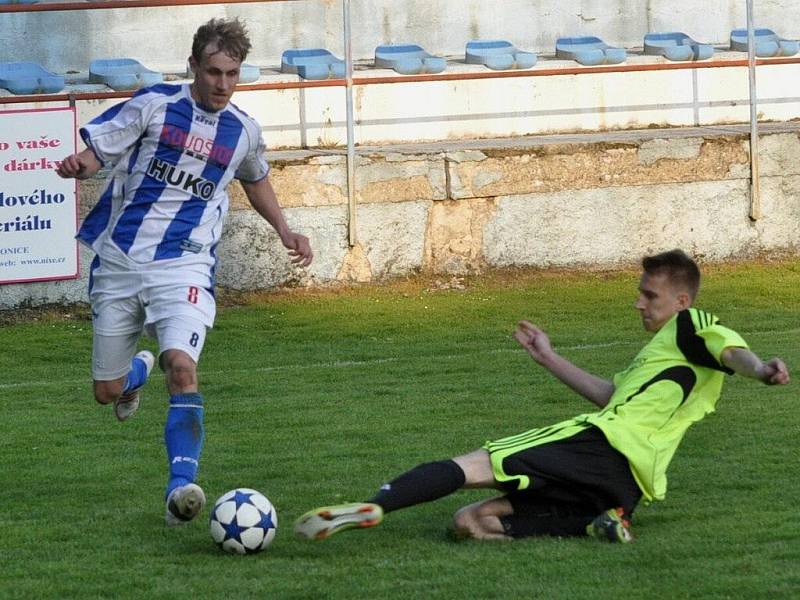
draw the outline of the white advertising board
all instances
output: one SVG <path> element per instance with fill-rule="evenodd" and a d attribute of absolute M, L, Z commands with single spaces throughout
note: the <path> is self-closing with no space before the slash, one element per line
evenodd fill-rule
<path fill-rule="evenodd" d="M 76 278 L 79 271 L 77 242 L 75 238 L 77 227 L 77 184 L 75 180 L 59 178 L 55 170 L 62 159 L 76 150 L 76 117 L 74 108 L 0 111 L 0 284 Z"/>

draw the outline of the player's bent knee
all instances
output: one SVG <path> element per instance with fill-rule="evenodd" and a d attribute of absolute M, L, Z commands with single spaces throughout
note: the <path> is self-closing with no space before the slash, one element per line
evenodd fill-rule
<path fill-rule="evenodd" d="M 454 514 L 453 521 L 453 525 L 456 530 L 463 530 L 468 528 L 469 518 L 468 514 L 469 510 L 469 507 L 465 507 L 460 509 Z"/>
<path fill-rule="evenodd" d="M 191 391 L 197 386 L 196 364 L 192 358 L 187 354 L 179 350 L 168 350 L 163 353 L 161 357 L 161 365 L 167 377 L 167 385 L 171 392 L 182 392 Z"/>
<path fill-rule="evenodd" d="M 512 513 L 513 511 L 507 499 L 501 497 L 471 504 L 464 507 L 457 511 L 453 518 L 453 526 L 456 537 L 463 538 L 470 538 L 478 540 L 511 540 L 505 530 L 501 517 Z"/>
<path fill-rule="evenodd" d="M 100 404 L 104 405 L 112 403 L 122 394 L 123 384 L 122 380 L 104 381 L 94 381 L 94 388 L 93 386 L 95 400 Z"/>
<path fill-rule="evenodd" d="M 453 518 L 453 526 L 456 536 L 460 538 L 479 538 L 480 534 L 478 530 L 480 526 L 474 505 L 470 505 L 462 508 L 457 511 Z"/>

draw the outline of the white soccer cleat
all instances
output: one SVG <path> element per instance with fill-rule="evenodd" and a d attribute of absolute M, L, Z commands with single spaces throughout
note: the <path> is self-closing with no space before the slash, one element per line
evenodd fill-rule
<path fill-rule="evenodd" d="M 353 528 L 366 528 L 376 526 L 383 520 L 383 509 L 379 505 L 371 503 L 349 503 L 338 505 L 318 508 L 306 513 L 296 520 L 294 530 L 298 536 L 313 540 L 321 540 L 341 531 Z"/>
<path fill-rule="evenodd" d="M 131 417 L 139 408 L 140 400 L 140 391 L 144 384 L 142 386 L 132 389 L 120 396 L 114 403 L 114 414 L 119 421 L 124 421 Z M 144 350 L 136 354 L 134 358 L 137 358 L 145 362 L 147 375 L 146 380 L 153 368 L 155 361 L 154 355 L 150 351 Z"/>
<path fill-rule="evenodd" d="M 186 485 L 175 488 L 169 495 L 166 502 L 165 519 L 167 527 L 175 527 L 187 524 L 201 512 L 205 504 L 206 500 L 203 490 L 197 484 L 191 483 Z"/>

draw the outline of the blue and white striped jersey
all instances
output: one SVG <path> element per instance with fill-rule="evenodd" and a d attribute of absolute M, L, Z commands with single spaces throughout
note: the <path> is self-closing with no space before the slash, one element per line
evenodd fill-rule
<path fill-rule="evenodd" d="M 108 109 L 80 130 L 82 138 L 104 164 L 110 164 L 112 168 L 108 183 L 98 203 L 83 222 L 77 237 L 103 257 L 105 244 L 114 244 L 113 253 L 120 251 L 136 263 L 143 264 L 186 256 L 213 267 L 215 248 L 219 240 L 228 206 L 227 186 L 234 177 L 243 181 L 254 182 L 266 177 L 270 169 L 264 157 L 264 144 L 259 124 L 231 103 L 219 112 L 207 112 L 193 101 L 188 84 L 174 85 L 162 84 L 140 90 L 132 99 Z"/>

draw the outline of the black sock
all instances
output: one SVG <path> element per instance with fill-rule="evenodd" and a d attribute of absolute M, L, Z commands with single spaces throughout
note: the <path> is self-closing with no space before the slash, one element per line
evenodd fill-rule
<path fill-rule="evenodd" d="M 451 460 L 444 460 L 419 465 L 388 483 L 383 485 L 380 490 L 369 502 L 380 505 L 386 513 L 425 502 L 432 501 L 450 494 L 461 488 L 465 482 L 465 475 L 461 467 Z"/>

